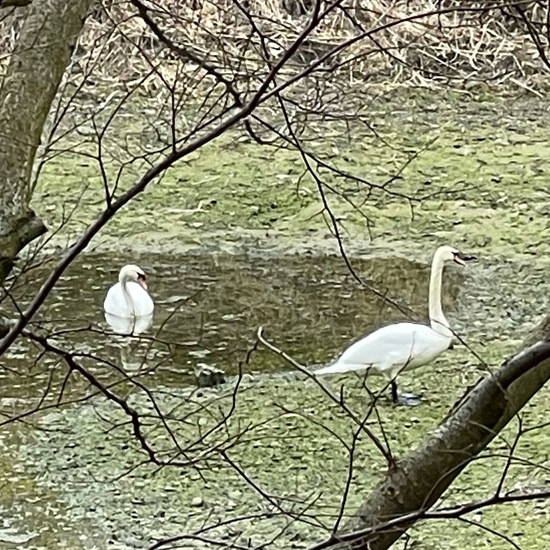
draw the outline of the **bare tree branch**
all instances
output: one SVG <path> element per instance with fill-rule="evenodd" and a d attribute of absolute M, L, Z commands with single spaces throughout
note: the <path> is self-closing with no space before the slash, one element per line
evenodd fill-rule
<path fill-rule="evenodd" d="M 13 7 L 24 7 L 29 5 L 34 0 L 0 0 L 0 8 Z"/>

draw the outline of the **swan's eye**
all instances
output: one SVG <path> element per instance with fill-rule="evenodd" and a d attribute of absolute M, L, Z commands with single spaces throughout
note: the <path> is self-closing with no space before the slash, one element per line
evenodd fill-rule
<path fill-rule="evenodd" d="M 138 274 L 137 277 L 138 280 L 141 280 L 145 281 L 146 279 L 146 278 L 145 274 Z"/>

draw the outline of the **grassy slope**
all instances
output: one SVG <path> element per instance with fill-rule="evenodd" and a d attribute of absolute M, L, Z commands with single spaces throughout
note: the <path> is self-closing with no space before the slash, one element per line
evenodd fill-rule
<path fill-rule="evenodd" d="M 340 178 L 321 170 L 322 181 L 342 193 L 361 210 L 326 189 L 329 205 L 351 236 L 349 245 L 357 249 L 402 241 L 412 245 L 448 241 L 467 248 L 486 249 L 492 254 L 547 252 L 547 193 L 548 167 L 546 161 L 548 116 L 537 103 L 482 102 L 457 103 L 440 101 L 428 111 L 423 101 L 399 112 L 395 99 L 384 111 L 373 110 L 373 127 L 378 135 L 353 133 L 349 140 L 323 133 L 310 141 L 309 150 L 341 169 L 381 186 L 415 156 L 396 180 L 386 185 L 386 192 Z M 166 246 L 176 239 L 181 246 L 208 245 L 212 235 L 231 242 L 248 236 L 283 235 L 288 240 L 327 250 L 326 227 L 316 186 L 309 175 L 302 177 L 304 166 L 296 152 L 264 147 L 229 136 L 216 141 L 177 165 L 111 222 L 103 234 L 103 241 L 123 237 L 130 243 L 154 241 Z M 76 235 L 101 209 L 102 184 L 96 164 L 75 156 L 62 156 L 46 165 L 35 204 L 54 228 L 70 206 L 79 205 L 73 221 L 64 230 Z M 121 189 L 136 180 L 143 172 L 137 164 L 123 171 Z M 183 211 L 196 206 L 200 200 L 206 205 L 202 212 L 190 215 Z M 106 165 L 113 182 L 116 164 Z M 81 200 L 84 182 L 86 189 Z"/>

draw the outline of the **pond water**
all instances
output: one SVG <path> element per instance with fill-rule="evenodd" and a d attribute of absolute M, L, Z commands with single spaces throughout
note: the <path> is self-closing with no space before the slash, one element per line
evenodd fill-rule
<path fill-rule="evenodd" d="M 81 352 L 85 351 L 118 364 L 132 373 L 148 372 L 149 384 L 153 373 L 157 384 L 177 385 L 193 383 L 195 366 L 202 364 L 221 369 L 229 375 L 236 374 L 254 342 L 257 329 L 261 324 L 275 341 L 300 361 L 309 365 L 325 363 L 334 358 L 347 344 L 383 324 L 396 319 L 405 319 L 405 315 L 355 282 L 341 259 L 334 257 L 316 258 L 290 257 L 278 260 L 226 255 L 208 256 L 170 256 L 150 254 L 146 257 L 110 257 L 90 255 L 74 264 L 56 287 L 37 319 L 41 327 L 63 332 L 57 339 L 70 349 Z M 149 288 L 157 304 L 152 325 L 141 337 L 118 336 L 105 321 L 102 305 L 106 290 L 117 280 L 119 267 L 127 262 L 136 262 L 147 272 Z M 405 259 L 378 259 L 357 261 L 354 268 L 373 287 L 414 312 L 420 318 L 426 315 L 429 265 Z M 39 369 L 28 356 L 40 357 L 40 351 L 21 342 L 7 354 L 5 361 L 10 370 L 0 371 L 0 384 L 9 389 L 8 397 L 22 396 L 36 384 L 43 384 L 49 366 L 59 363 L 57 357 L 41 357 Z M 464 273 L 453 267 L 447 269 L 443 304 L 452 311 Z M 259 354 L 245 368 L 250 374 L 288 368 L 284 363 L 266 354 Z M 36 288 L 42 274 L 38 269 L 32 276 L 36 278 L 19 284 L 27 293 Z"/>

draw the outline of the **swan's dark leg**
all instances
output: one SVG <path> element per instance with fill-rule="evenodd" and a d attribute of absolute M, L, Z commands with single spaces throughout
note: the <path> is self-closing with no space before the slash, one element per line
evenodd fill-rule
<path fill-rule="evenodd" d="M 417 406 L 421 403 L 421 399 L 418 395 L 411 393 L 405 393 L 399 394 L 398 391 L 397 384 L 394 379 L 391 382 L 391 394 L 393 403 L 396 405 Z"/>
<path fill-rule="evenodd" d="M 391 380 L 391 394 L 393 403 L 396 404 L 398 403 L 399 397 L 398 393 L 397 384 L 395 381 L 396 380 Z"/>

